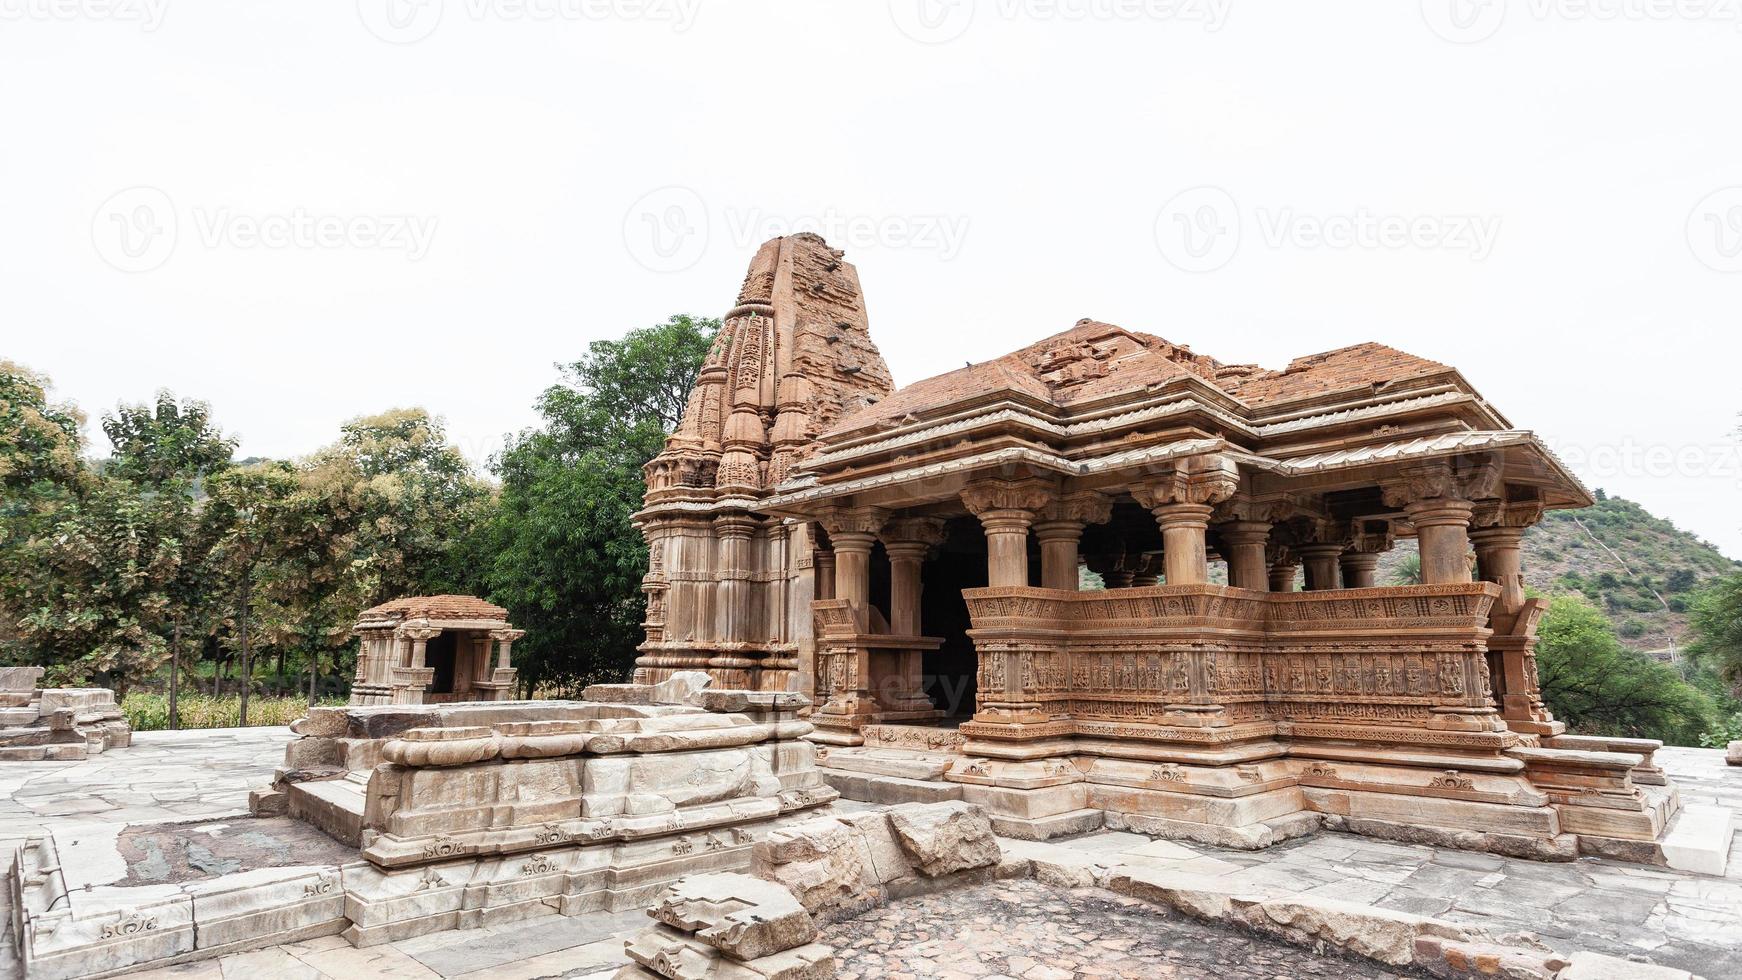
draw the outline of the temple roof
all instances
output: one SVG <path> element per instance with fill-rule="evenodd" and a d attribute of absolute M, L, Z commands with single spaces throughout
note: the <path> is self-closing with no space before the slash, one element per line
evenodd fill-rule
<path fill-rule="evenodd" d="M 507 610 L 476 597 L 455 595 L 439 595 L 423 597 L 409 597 L 392 600 L 366 610 L 359 615 L 359 620 L 392 619 L 407 619 L 498 621 L 507 622 Z"/>
<path fill-rule="evenodd" d="M 1345 391 L 1372 390 L 1395 382 L 1451 372 L 1448 366 L 1372 342 L 1296 359 L 1284 370 L 1265 370 L 1253 365 L 1228 365 L 1163 338 L 1092 320 L 1083 320 L 1072 328 L 998 358 L 916 382 L 885 399 L 841 419 L 826 435 L 845 433 L 1001 393 L 1015 393 L 1062 409 L 1128 393 L 1139 392 L 1193 376 L 1250 407 L 1267 406 Z"/>

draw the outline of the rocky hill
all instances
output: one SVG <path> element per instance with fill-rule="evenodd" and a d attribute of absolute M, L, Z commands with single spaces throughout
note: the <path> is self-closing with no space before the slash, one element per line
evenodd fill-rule
<path fill-rule="evenodd" d="M 1526 535 L 1523 562 L 1528 586 L 1544 592 L 1565 591 L 1581 592 L 1609 614 L 1621 638 L 1629 645 L 1666 659 L 1687 642 L 1685 613 L 1691 594 L 1710 579 L 1736 572 L 1742 564 L 1727 558 L 1712 545 L 1658 517 L 1632 501 L 1611 497 L 1586 510 L 1552 512 Z M 1412 542 L 1405 542 L 1381 565 L 1380 582 L 1390 582 L 1403 571 L 1414 551 Z"/>

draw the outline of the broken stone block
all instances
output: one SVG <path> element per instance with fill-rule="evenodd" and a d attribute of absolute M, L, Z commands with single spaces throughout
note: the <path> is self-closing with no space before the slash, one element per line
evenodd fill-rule
<path fill-rule="evenodd" d="M 284 792 L 273 789 L 253 789 L 249 795 L 249 810 L 255 817 L 280 816 L 288 813 L 288 797 Z"/>
<path fill-rule="evenodd" d="M 757 876 L 777 882 L 791 891 L 807 911 L 870 907 L 876 898 L 877 877 L 869 866 L 868 853 L 856 827 L 828 816 L 772 832 L 754 847 L 754 863 Z"/>
<path fill-rule="evenodd" d="M 1730 742 L 1727 747 L 1726 754 L 1726 764 L 1733 766 L 1742 766 L 1742 740 Z"/>
<path fill-rule="evenodd" d="M 913 804 L 895 807 L 888 811 L 889 821 L 896 838 L 918 871 L 924 876 L 934 877 L 997 864 L 1001 855 L 988 818 L 981 807 L 960 801 L 948 801 L 932 804 Z"/>
<path fill-rule="evenodd" d="M 659 925 L 638 934 L 625 944 L 625 950 L 636 966 L 618 972 L 618 977 L 637 977 L 643 975 L 632 971 L 637 967 L 647 974 L 672 980 L 829 980 L 835 976 L 835 963 L 832 946 L 815 943 L 748 961 L 739 961 L 679 930 Z"/>
<path fill-rule="evenodd" d="M 694 935 L 698 940 L 738 960 L 754 960 L 812 943 L 818 934 L 815 923 L 791 892 L 779 884 L 736 873 L 693 875 L 674 883 L 659 898 L 648 914 L 664 925 Z"/>

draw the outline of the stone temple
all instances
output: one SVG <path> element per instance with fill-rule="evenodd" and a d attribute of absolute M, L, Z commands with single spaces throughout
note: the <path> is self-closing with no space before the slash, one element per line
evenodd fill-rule
<path fill-rule="evenodd" d="M 1652 761 L 1658 742 L 1570 736 L 1540 700 L 1533 650 L 1545 602 L 1524 593 L 1520 538 L 1548 509 L 1587 507 L 1594 498 L 1533 433 L 1516 427 L 1454 368 L 1374 343 L 1299 358 L 1280 371 L 1220 362 L 1177 343 L 1088 318 L 1015 352 L 896 390 L 873 341 L 856 270 L 818 236 L 799 234 L 762 245 L 700 375 L 681 426 L 647 470 L 648 614 L 636 681 L 655 683 L 678 671 L 705 670 L 719 686 L 810 694 L 827 778 L 848 797 L 881 801 L 963 799 L 986 806 L 1003 835 L 1043 839 L 1105 826 L 1255 848 L 1325 827 L 1566 861 L 1582 852 L 1652 860 L 1679 796 Z M 1421 585 L 1385 586 L 1374 575 L 1382 554 L 1408 539 L 1420 550 Z"/>

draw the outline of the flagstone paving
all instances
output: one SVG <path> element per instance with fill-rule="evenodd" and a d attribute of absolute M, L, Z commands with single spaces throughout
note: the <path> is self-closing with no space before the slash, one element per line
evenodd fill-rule
<path fill-rule="evenodd" d="M 286 727 L 135 733 L 131 747 L 111 750 L 77 762 L 0 762 L 0 839 L 35 834 L 47 824 L 172 822 L 246 814 L 248 791 L 270 783 L 273 769 L 282 762 L 284 745 L 293 737 Z"/>
<path fill-rule="evenodd" d="M 925 977 L 983 978 L 987 980 L 1074 980 L 1078 978 L 1269 980 L 1283 976 L 1300 980 L 1359 980 L 1426 975 L 1379 968 L 1369 962 L 1343 958 L 1198 923 L 1182 915 L 1096 890 L 1061 890 L 1024 879 L 893 902 L 870 913 L 826 928 L 820 940 L 835 946 L 841 966 L 837 980 L 902 980 Z"/>

